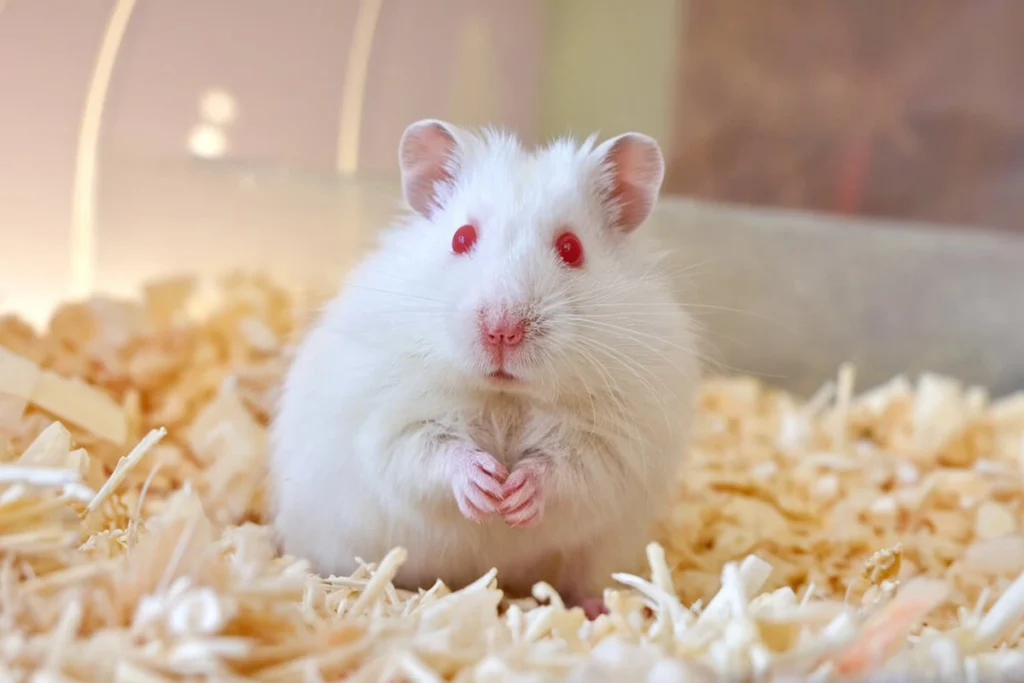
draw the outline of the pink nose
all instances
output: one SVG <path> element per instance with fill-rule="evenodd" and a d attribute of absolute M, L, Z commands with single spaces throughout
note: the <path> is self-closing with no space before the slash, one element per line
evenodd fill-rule
<path fill-rule="evenodd" d="M 484 344 L 495 349 L 516 347 L 523 340 L 525 332 L 525 322 L 521 319 L 504 317 L 493 323 L 481 322 L 481 334 Z"/>

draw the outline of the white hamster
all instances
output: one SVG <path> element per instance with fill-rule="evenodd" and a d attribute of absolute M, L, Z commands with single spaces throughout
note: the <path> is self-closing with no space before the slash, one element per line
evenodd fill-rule
<path fill-rule="evenodd" d="M 452 587 L 462 586 L 495 567 L 504 590 L 523 594 L 542 579 L 593 617 L 612 572 L 638 569 L 656 517 L 665 511 L 687 444 L 699 371 L 692 320 L 672 298 L 661 254 L 637 228 L 648 218 L 660 191 L 665 163 L 655 140 L 633 132 L 597 145 L 594 137 L 581 144 L 565 139 L 528 151 L 511 135 L 491 130 L 476 134 L 439 121 L 424 120 L 407 127 L 398 149 L 404 196 L 412 211 L 355 270 L 297 349 L 272 426 L 270 481 L 275 529 L 285 553 L 306 558 L 320 574 L 348 574 L 359 559 L 377 560 L 396 545 L 410 553 L 395 582 L 409 588 L 428 586 L 439 578 Z"/>

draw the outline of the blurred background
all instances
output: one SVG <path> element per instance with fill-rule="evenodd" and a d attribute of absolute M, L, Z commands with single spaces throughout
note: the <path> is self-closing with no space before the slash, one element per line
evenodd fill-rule
<path fill-rule="evenodd" d="M 534 144 L 555 135 L 643 131 L 661 140 L 668 164 L 663 200 L 651 224 L 677 251 L 680 293 L 707 331 L 707 353 L 721 369 L 752 373 L 802 392 L 810 391 L 846 359 L 856 362 L 866 383 L 900 372 L 943 371 L 1005 391 L 1024 387 L 1024 95 L 1024 3 L 1013 0 L 894 2 L 887 0 L 281 0 L 0 0 L 0 306 L 43 324 L 56 302 L 97 292 L 127 296 L 148 278 L 185 271 L 211 278 L 239 268 L 267 270 L 295 286 L 334 281 L 360 254 L 393 213 L 398 199 L 396 145 L 405 125 L 430 116 L 465 125 L 500 124 Z"/>

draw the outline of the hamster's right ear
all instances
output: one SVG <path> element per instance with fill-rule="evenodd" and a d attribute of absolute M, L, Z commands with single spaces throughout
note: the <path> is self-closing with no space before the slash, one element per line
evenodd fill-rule
<path fill-rule="evenodd" d="M 441 121 L 427 119 L 411 124 L 404 132 L 399 147 L 399 160 L 403 193 L 406 200 L 413 210 L 428 218 L 438 206 L 438 192 L 444 184 L 452 181 L 459 170 L 460 151 L 453 126 Z"/>

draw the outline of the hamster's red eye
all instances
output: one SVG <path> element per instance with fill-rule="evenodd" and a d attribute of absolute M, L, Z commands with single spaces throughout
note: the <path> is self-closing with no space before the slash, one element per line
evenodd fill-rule
<path fill-rule="evenodd" d="M 465 254 L 471 250 L 477 239 L 477 232 L 473 225 L 467 224 L 460 227 L 455 233 L 452 240 L 452 248 L 455 254 Z"/>
<path fill-rule="evenodd" d="M 555 242 L 555 248 L 559 256 L 567 266 L 574 268 L 578 268 L 582 266 L 583 262 L 583 247 L 581 242 L 577 236 L 570 232 L 567 232 L 560 235 Z"/>

